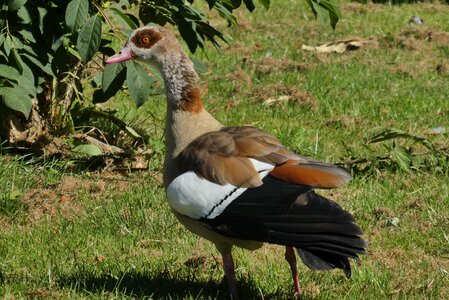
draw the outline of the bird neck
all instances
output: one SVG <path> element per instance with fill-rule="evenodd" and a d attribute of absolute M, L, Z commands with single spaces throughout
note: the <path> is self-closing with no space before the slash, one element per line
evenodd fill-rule
<path fill-rule="evenodd" d="M 176 160 L 180 152 L 184 149 L 196 138 L 205 133 L 221 129 L 222 125 L 206 111 L 203 108 L 200 94 L 200 90 L 197 84 L 198 77 L 193 68 L 193 63 L 188 59 L 184 53 L 176 53 L 166 57 L 165 61 L 161 63 L 161 69 L 165 84 L 167 103 L 167 111 L 165 137 L 166 153 L 164 171 L 164 184 L 168 185 L 179 173 L 178 172 Z"/>
<path fill-rule="evenodd" d="M 198 76 L 194 69 L 192 61 L 186 56 L 184 52 L 180 51 L 165 56 L 161 64 L 161 69 L 164 80 L 166 93 L 167 101 L 173 108 L 192 112 L 193 113 L 198 113 L 202 111 L 202 104 L 200 90 L 197 84 Z"/>

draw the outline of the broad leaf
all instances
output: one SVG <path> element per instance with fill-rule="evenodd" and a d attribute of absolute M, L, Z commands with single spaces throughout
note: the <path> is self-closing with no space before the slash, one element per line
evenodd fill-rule
<path fill-rule="evenodd" d="M 6 56 L 9 56 L 11 51 L 11 49 L 15 48 L 13 46 L 13 45 L 10 35 L 8 35 L 5 39 L 3 45 Z"/>
<path fill-rule="evenodd" d="M 65 22 L 68 28 L 73 32 L 79 29 L 86 20 L 88 15 L 89 4 L 88 0 L 72 0 L 67 6 L 65 14 Z"/>
<path fill-rule="evenodd" d="M 125 128 L 129 134 L 135 138 L 142 138 L 142 136 L 138 133 L 131 127 L 130 126 L 126 126 Z"/>
<path fill-rule="evenodd" d="M 6 38 L 6 34 L 1 34 L 0 32 L 0 46 L 2 46 Z M 1 27 L 1 23 L 0 25 Z"/>
<path fill-rule="evenodd" d="M 136 29 L 138 28 L 138 24 L 137 24 L 127 15 L 121 10 L 117 8 L 113 7 L 110 7 L 110 11 L 111 10 L 118 16 L 128 25 L 130 29 Z"/>
<path fill-rule="evenodd" d="M 125 73 L 125 63 L 118 63 L 114 64 L 108 64 L 106 65 L 103 73 L 102 82 L 102 88 L 105 93 L 108 89 L 109 89 L 111 85 L 116 79 L 116 78 L 120 76 L 120 74 Z"/>
<path fill-rule="evenodd" d="M 127 65 L 127 75 L 126 77 L 128 86 L 128 90 L 131 97 L 135 103 L 137 107 L 141 106 L 148 100 L 152 85 L 154 81 L 147 73 L 143 67 L 143 66 L 138 63 L 134 61 L 128 61 L 126 65 Z"/>
<path fill-rule="evenodd" d="M 9 10 L 12 11 L 18 10 L 20 8 L 28 1 L 26 0 L 9 0 L 8 5 Z"/>
<path fill-rule="evenodd" d="M 386 129 L 382 128 L 380 129 L 375 129 L 373 134 L 368 138 L 366 142 L 367 144 L 380 142 L 398 138 L 407 138 L 412 140 L 417 143 L 421 144 L 430 150 L 435 150 L 435 146 L 427 139 L 423 137 L 410 134 L 406 132 L 393 128 Z"/>
<path fill-rule="evenodd" d="M 97 145 L 89 144 L 82 144 L 84 145 L 79 145 L 72 149 L 72 151 L 80 154 L 84 154 L 90 156 L 98 156 L 103 154 L 102 150 Z"/>
<path fill-rule="evenodd" d="M 106 65 L 105 70 L 102 77 L 102 89 L 96 90 L 93 95 L 93 104 L 106 102 L 109 98 L 113 97 L 120 89 L 123 85 L 126 78 L 126 74 L 125 63 L 119 63 L 115 64 L 110 64 Z"/>
<path fill-rule="evenodd" d="M 326 0 L 306 0 L 306 2 L 310 7 L 315 16 L 315 17 L 319 16 L 321 21 L 325 24 L 328 22 L 330 23 L 331 27 L 335 30 L 336 25 L 340 17 L 340 13 L 338 9 L 330 2 Z"/>
<path fill-rule="evenodd" d="M 20 77 L 20 74 L 18 70 L 12 67 L 2 64 L 0 64 L 0 77 L 3 77 L 12 80 L 18 81 Z"/>
<path fill-rule="evenodd" d="M 31 111 L 32 106 L 32 102 L 30 97 L 23 89 L 11 87 L 0 87 L 0 93 L 1 99 L 5 106 L 15 111 L 20 112 L 27 118 L 28 118 Z"/>
<path fill-rule="evenodd" d="M 35 85 L 35 81 L 34 74 L 30 67 L 29 68 L 29 64 L 25 61 L 26 62 L 21 65 L 23 66 L 23 71 L 18 81 L 18 84 L 30 94 L 33 96 L 35 96 L 37 92 L 36 86 Z"/>
<path fill-rule="evenodd" d="M 192 22 L 187 21 L 184 19 L 180 19 L 179 22 L 178 27 L 179 33 L 180 31 L 181 36 L 187 44 L 189 48 L 189 50 L 193 53 L 195 52 L 198 45 L 197 35 L 194 28 L 194 23 Z"/>
<path fill-rule="evenodd" d="M 411 155 L 411 153 L 405 148 L 401 146 L 396 146 L 390 152 L 392 160 L 396 162 L 402 170 L 409 170 L 410 167 L 412 162 Z"/>
<path fill-rule="evenodd" d="M 30 53 L 22 53 L 22 56 L 27 58 L 28 59 L 35 65 L 41 69 L 41 70 L 49 75 L 55 76 L 53 75 L 55 75 L 49 63 L 47 63 L 44 65 L 39 59 L 34 56 L 29 54 Z"/>
<path fill-rule="evenodd" d="M 48 10 L 44 7 L 38 6 L 40 7 L 37 7 L 38 12 L 38 16 L 39 24 L 38 22 L 40 32 L 44 35 L 44 38 L 48 36 L 49 32 L 45 30 L 53 29 L 50 27 L 51 28 L 45 26 L 46 17 L 48 16 Z"/>
<path fill-rule="evenodd" d="M 31 23 L 32 21 L 32 17 L 26 6 L 23 6 L 18 10 L 17 15 L 22 19 L 22 23 L 27 24 Z"/>
<path fill-rule="evenodd" d="M 251 12 L 255 9 L 255 6 L 252 0 L 243 0 L 244 3 L 248 10 Z"/>
<path fill-rule="evenodd" d="M 102 24 L 100 18 L 96 15 L 90 18 L 80 29 L 77 41 L 77 48 L 81 58 L 84 63 L 86 63 L 90 61 L 99 48 L 101 39 L 101 28 Z"/>
<path fill-rule="evenodd" d="M 18 69 L 20 73 L 23 73 L 23 62 L 20 58 L 19 55 L 15 49 L 11 49 L 10 57 L 9 61 L 11 62 L 14 61 L 15 65 Z"/>
<path fill-rule="evenodd" d="M 339 19 L 341 18 L 341 14 L 337 6 L 335 6 L 330 2 L 325 0 L 321 0 L 320 3 L 321 6 L 328 10 L 329 21 L 332 28 L 335 30 L 337 24 Z"/>

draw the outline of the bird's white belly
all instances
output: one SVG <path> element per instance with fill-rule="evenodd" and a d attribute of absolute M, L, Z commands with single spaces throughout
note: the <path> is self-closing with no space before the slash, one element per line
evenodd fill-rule
<path fill-rule="evenodd" d="M 230 184 L 220 185 L 198 177 L 193 171 L 189 171 L 178 176 L 167 186 L 167 196 L 169 204 L 176 212 L 194 219 L 212 219 L 220 215 L 229 204 L 243 193 L 248 188 L 242 188 L 234 186 Z M 251 160 L 262 179 L 274 168 L 272 165 L 252 159 Z"/>

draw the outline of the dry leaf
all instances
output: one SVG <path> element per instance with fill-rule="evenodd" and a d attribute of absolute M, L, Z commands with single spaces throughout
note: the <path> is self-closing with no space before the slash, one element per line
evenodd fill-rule
<path fill-rule="evenodd" d="M 357 50 L 367 45 L 375 42 L 375 39 L 352 38 L 354 39 L 340 40 L 342 41 L 329 42 L 315 46 L 302 45 L 302 50 L 315 51 L 321 53 L 344 53 L 344 52 Z"/>

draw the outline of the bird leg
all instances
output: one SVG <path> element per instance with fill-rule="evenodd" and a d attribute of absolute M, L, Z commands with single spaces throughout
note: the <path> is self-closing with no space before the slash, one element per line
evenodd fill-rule
<path fill-rule="evenodd" d="M 296 256 L 293 247 L 287 246 L 286 245 L 285 258 L 286 260 L 289 264 L 292 274 L 293 282 L 294 280 L 295 295 L 300 295 L 301 293 L 301 289 L 299 284 L 297 268 L 296 260 Z"/>
<path fill-rule="evenodd" d="M 222 255 L 223 264 L 225 275 L 228 281 L 230 295 L 232 300 L 234 300 L 238 299 L 237 287 L 236 283 L 235 272 L 234 264 L 232 256 L 233 255 L 230 252 Z"/>

